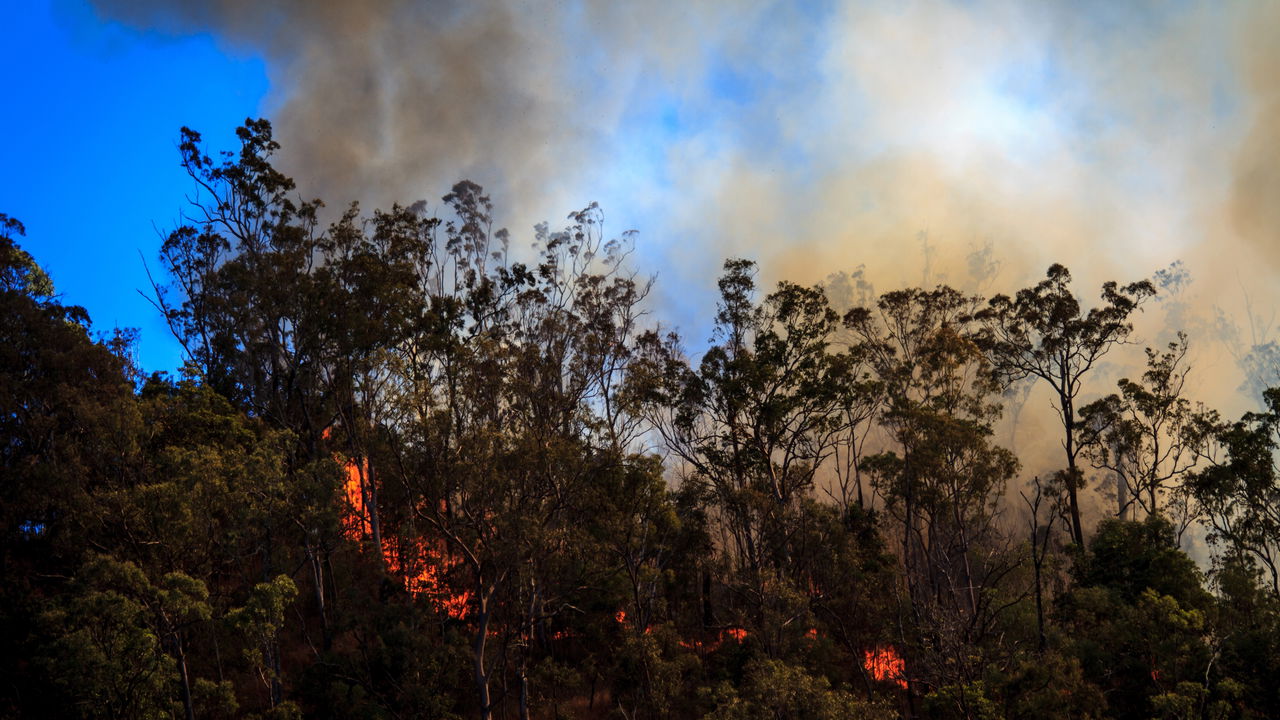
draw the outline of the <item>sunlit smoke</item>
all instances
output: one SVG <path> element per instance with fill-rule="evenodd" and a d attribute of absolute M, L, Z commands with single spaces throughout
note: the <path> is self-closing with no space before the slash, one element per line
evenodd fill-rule
<path fill-rule="evenodd" d="M 921 0 L 808 4 L 713 2 L 389 2 L 202 0 L 186 3 L 95 0 L 106 16 L 173 33 L 211 31 L 231 51 L 262 55 L 273 85 L 264 112 L 276 122 L 284 169 L 335 206 L 354 199 L 377 205 L 437 198 L 459 177 L 486 184 L 518 240 L 535 223 L 599 200 L 606 210 L 606 232 L 639 229 L 639 269 L 661 275 L 653 296 L 664 322 L 682 327 L 694 352 L 706 338 L 716 275 L 725 256 L 744 255 L 760 261 L 764 285 L 783 278 L 812 283 L 861 266 L 878 290 L 943 282 L 983 293 L 1010 292 L 1036 281 L 1052 261 L 1069 266 L 1086 301 L 1105 280 L 1134 281 L 1182 259 L 1192 280 L 1178 303 L 1155 304 L 1142 315 L 1133 353 L 1118 353 L 1089 379 L 1085 400 L 1107 392 L 1141 360 L 1141 345 L 1163 343 L 1176 328 L 1192 332 L 1190 392 L 1232 415 L 1251 407 L 1241 367 L 1267 360 L 1254 350 L 1275 340 L 1276 274 L 1280 249 L 1280 43 L 1273 42 L 1280 9 L 1267 2 L 1106 3 Z M 1027 397 L 1016 440 L 1028 475 L 1055 469 L 1054 417 L 1039 389 Z"/>

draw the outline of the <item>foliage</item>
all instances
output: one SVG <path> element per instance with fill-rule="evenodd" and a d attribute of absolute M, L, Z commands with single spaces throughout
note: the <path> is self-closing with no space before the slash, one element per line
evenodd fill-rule
<path fill-rule="evenodd" d="M 1096 403 L 1077 408 L 1087 375 L 1133 332 L 1130 320 L 1155 286 L 1104 284 L 1099 306 L 1084 310 L 1059 264 L 1036 286 L 987 300 L 945 286 L 876 292 L 863 268 L 815 287 L 759 284 L 757 265 L 742 258 L 725 262 L 710 342 L 694 347 L 648 318 L 651 282 L 631 269 L 632 236 L 607 240 L 596 204 L 570 214 L 563 229 L 539 224 L 529 247 L 513 247 L 490 197 L 474 182 L 455 183 L 434 216 L 423 205 L 331 213 L 272 165 L 278 145 L 266 120 L 249 120 L 238 132 L 239 150 L 210 156 L 194 131 L 183 129 L 178 152 L 192 183 L 191 205 L 164 242 L 155 300 L 187 353 L 180 377 L 143 377 L 129 359 L 134 332 L 95 335 L 85 310 L 62 304 L 46 274 L 18 244 L 26 228 L 0 214 L 0 647 L 0 717 L 868 718 L 1269 717 L 1280 715 L 1280 585 L 1276 469 L 1280 390 L 1267 391 L 1267 408 L 1229 423 L 1185 397 L 1187 338 L 1147 355 L 1147 372 Z M 1023 459 L 996 441 L 1010 383 L 1033 377 L 1050 382 L 1061 414 L 1067 466 L 1054 482 L 1022 484 Z M 1087 537 L 1078 512 L 1082 457 L 1119 476 L 1143 519 L 1104 518 Z M 1207 577 L 1177 544 L 1191 517 L 1202 518 L 1219 553 Z M 987 248 L 969 258 L 977 285 L 992 283 L 999 267 Z M 1156 279 L 1171 294 L 1183 283 L 1175 267 Z"/>

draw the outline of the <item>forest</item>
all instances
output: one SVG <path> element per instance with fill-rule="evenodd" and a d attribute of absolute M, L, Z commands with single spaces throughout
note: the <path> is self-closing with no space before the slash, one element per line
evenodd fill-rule
<path fill-rule="evenodd" d="M 191 202 L 154 259 L 152 299 L 185 351 L 181 372 L 144 374 L 134 359 L 132 330 L 95 331 L 85 310 L 65 304 L 37 259 L 20 248 L 26 231 L 18 219 L 0 215 L 0 716 L 38 718 L 900 718 L 1280 718 L 1280 388 L 1262 391 L 1256 411 L 1230 417 L 1187 397 L 1188 334 L 1146 349 L 1146 364 L 1118 383 L 1094 377 L 1118 348 L 1142 343 L 1133 322 L 1173 284 L 1168 275 L 1078 288 L 1062 264 L 1015 294 L 985 297 L 944 285 L 877 292 L 861 274 L 835 274 L 820 286 L 762 285 L 752 260 L 725 259 L 710 339 L 675 334 L 650 303 L 655 280 L 636 270 L 632 237 L 606 238 L 597 205 L 570 214 L 565 227 L 539 225 L 530 244 L 496 228 L 494 203 L 477 184 L 459 181 L 430 214 L 422 203 L 369 212 L 305 199 L 271 160 L 279 147 L 265 119 L 239 128 L 240 148 L 214 153 L 185 127 L 178 146 Z M 1054 423 L 1033 426 L 1013 445 L 998 431 L 1033 387 L 1051 399 Z M 1027 473 L 1032 445 L 1052 448 L 1055 472 Z M 1200 563 L 1185 551 L 1197 532 L 1212 553 Z"/>

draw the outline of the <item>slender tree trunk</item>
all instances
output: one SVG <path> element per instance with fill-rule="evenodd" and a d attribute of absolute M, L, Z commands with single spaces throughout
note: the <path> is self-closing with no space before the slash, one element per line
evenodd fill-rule
<path fill-rule="evenodd" d="M 1117 491 L 1117 500 L 1118 506 L 1117 513 L 1117 517 L 1123 520 L 1128 519 L 1129 511 L 1128 483 L 1118 472 L 1114 475 Z"/>
<path fill-rule="evenodd" d="M 375 469 L 365 455 L 365 460 L 368 469 L 365 493 L 365 508 L 369 518 L 371 533 L 374 543 L 380 557 L 382 547 L 380 525 L 378 510 L 378 496 Z"/>
<path fill-rule="evenodd" d="M 194 720 L 195 716 L 194 711 L 189 672 L 183 642 L 180 634 L 175 632 L 174 640 L 180 676 L 182 696 L 186 720 Z"/>
<path fill-rule="evenodd" d="M 702 570 L 701 587 L 703 624 L 704 628 L 710 628 L 714 623 L 714 617 L 712 599 L 712 585 L 710 572 L 705 569 Z"/>
<path fill-rule="evenodd" d="M 1033 552 L 1033 562 L 1038 638 L 1038 650 L 1043 653 L 1047 646 L 1045 630 L 1045 618 L 1043 600 L 1043 586 L 1042 571 L 1044 559 L 1043 547 L 1040 543 L 1038 521 L 1032 525 L 1031 547 Z M 1046 527 L 1046 536 L 1049 531 Z"/>
<path fill-rule="evenodd" d="M 527 660 L 522 652 L 519 673 L 520 692 L 519 701 L 519 714 L 520 720 L 530 720 L 529 707 L 529 694 L 527 668 Z"/>
<path fill-rule="evenodd" d="M 274 632 L 269 642 L 268 652 L 269 651 L 271 676 L 270 683 L 271 705 L 274 709 L 283 702 L 283 690 L 281 680 L 282 670 L 280 658 L 280 650 L 278 634 Z"/>
<path fill-rule="evenodd" d="M 489 677 L 485 667 L 485 654 L 490 616 L 489 603 L 490 597 L 486 594 L 479 594 L 476 630 L 473 639 L 473 663 L 474 679 L 478 695 L 481 720 L 492 720 L 492 708 L 489 684 Z"/>
<path fill-rule="evenodd" d="M 1063 411 L 1065 434 L 1065 447 L 1068 465 L 1067 485 L 1073 537 L 1076 544 L 1083 547 L 1084 543 L 1083 532 L 1078 500 L 1077 486 L 1080 478 L 1076 460 L 1076 452 L 1074 430 L 1074 409 L 1072 400 L 1064 394 L 1060 394 L 1060 400 Z"/>
<path fill-rule="evenodd" d="M 314 593 L 321 622 L 322 636 L 322 647 L 326 652 L 332 649 L 332 633 L 328 618 L 323 567 L 313 546 L 308 542 L 305 549 L 308 561 L 312 570 Z"/>
<path fill-rule="evenodd" d="M 530 720 L 528 665 L 528 657 L 534 639 L 536 619 L 542 614 L 539 599 L 540 595 L 536 582 L 531 582 L 532 586 L 525 624 L 523 646 L 520 652 L 519 669 L 519 706 L 518 710 L 520 720 Z"/>
<path fill-rule="evenodd" d="M 904 498 L 904 518 L 903 559 L 908 592 L 908 598 L 911 606 L 913 617 L 919 618 L 918 597 L 918 589 L 916 573 L 916 562 L 913 539 L 915 531 L 915 482 L 911 474 L 911 453 L 904 448 L 903 467 L 903 477 L 905 485 Z"/>
<path fill-rule="evenodd" d="M 860 465 L 856 454 L 852 462 L 855 481 L 857 492 L 857 500 L 860 510 L 865 510 L 866 506 L 864 500 L 863 482 L 860 471 Z"/>

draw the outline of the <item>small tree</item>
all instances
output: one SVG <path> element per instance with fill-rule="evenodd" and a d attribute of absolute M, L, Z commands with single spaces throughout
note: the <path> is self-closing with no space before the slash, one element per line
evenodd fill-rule
<path fill-rule="evenodd" d="M 1210 418 L 1201 423 L 1213 443 L 1202 453 L 1207 465 L 1189 476 L 1187 484 L 1204 513 L 1204 520 L 1210 529 L 1210 540 L 1225 546 L 1231 551 L 1257 561 L 1267 575 L 1272 592 L 1280 598 L 1280 471 L 1276 459 L 1280 446 L 1280 388 L 1271 388 L 1263 393 L 1267 406 L 1266 412 L 1248 413 L 1234 423 L 1213 423 Z M 1222 456 L 1218 457 L 1214 450 L 1221 450 Z"/>
<path fill-rule="evenodd" d="M 1200 439 L 1196 432 L 1195 409 L 1183 394 L 1188 372 L 1185 361 L 1188 348 L 1185 333 L 1163 353 L 1147 348 L 1147 369 L 1137 382 L 1124 377 L 1118 383 L 1120 392 L 1091 403 L 1080 410 L 1080 444 L 1095 466 L 1111 471 L 1122 485 L 1117 515 L 1124 518 L 1135 502 L 1148 517 L 1163 511 L 1175 522 L 1178 538 L 1196 516 L 1181 487 L 1180 480 L 1197 462 Z"/>

